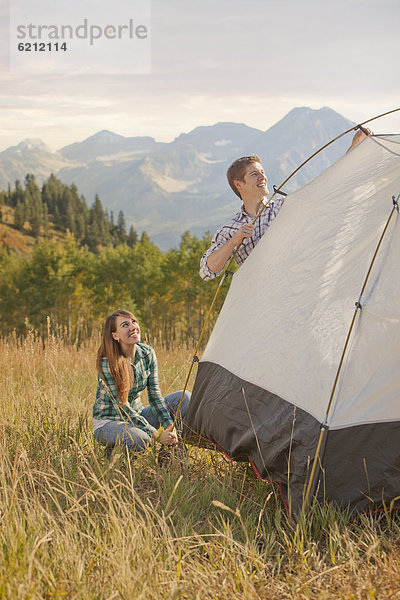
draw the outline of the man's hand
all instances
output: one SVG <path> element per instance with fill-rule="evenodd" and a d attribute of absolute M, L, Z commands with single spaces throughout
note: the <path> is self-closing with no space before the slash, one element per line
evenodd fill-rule
<path fill-rule="evenodd" d="M 364 139 L 368 136 L 367 135 L 374 134 L 371 130 L 366 128 L 365 130 L 367 134 L 363 131 L 359 129 L 356 132 L 353 138 L 351 145 L 348 149 L 347 152 L 351 150 L 356 146 Z"/>
<path fill-rule="evenodd" d="M 246 223 L 240 227 L 240 228 L 224 245 L 207 257 L 207 265 L 209 269 L 215 273 L 221 272 L 227 262 L 235 249 L 237 247 L 241 244 L 243 239 L 251 237 L 256 226 L 251 223 Z"/>
<path fill-rule="evenodd" d="M 255 228 L 255 225 L 252 223 L 245 223 L 245 224 L 241 226 L 237 233 L 233 236 L 232 235 L 232 240 L 235 240 L 235 246 L 236 246 L 240 245 L 243 239 L 248 238 L 252 236 Z"/>

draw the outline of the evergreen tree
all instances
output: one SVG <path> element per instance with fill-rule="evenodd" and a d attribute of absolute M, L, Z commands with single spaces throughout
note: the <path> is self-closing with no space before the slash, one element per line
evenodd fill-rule
<path fill-rule="evenodd" d="M 151 243 L 148 235 L 146 231 L 143 231 L 141 235 L 140 242 L 141 244 L 146 245 L 150 244 Z"/>
<path fill-rule="evenodd" d="M 56 178 L 54 174 L 51 174 L 47 181 L 43 184 L 42 189 L 42 200 L 45 205 L 47 205 L 49 214 L 54 216 L 56 212 L 59 213 L 59 208 L 63 191 L 64 186 L 60 180 Z"/>
<path fill-rule="evenodd" d="M 133 225 L 131 225 L 127 238 L 126 242 L 129 247 L 133 248 L 138 242 L 138 235 L 136 231 L 133 227 Z"/>
<path fill-rule="evenodd" d="M 88 218 L 88 210 L 86 201 L 83 195 L 79 196 L 78 190 L 74 183 L 70 186 L 71 196 L 71 205 L 70 210 L 73 216 L 73 228 L 72 230 L 76 239 L 80 242 L 82 241 L 85 235 L 87 226 Z"/>
<path fill-rule="evenodd" d="M 75 220 L 75 237 L 78 242 L 81 242 L 84 238 L 86 234 L 87 226 L 87 208 L 85 203 L 85 207 L 82 206 L 82 210 L 76 215 Z"/>
<path fill-rule="evenodd" d="M 39 237 L 43 224 L 43 205 L 41 193 L 32 174 L 27 174 L 25 180 L 25 204 L 28 218 L 32 232 L 35 237 Z"/>
<path fill-rule="evenodd" d="M 15 188 L 10 197 L 10 204 L 12 207 L 16 207 L 18 201 L 23 202 L 24 202 L 24 198 L 25 196 L 23 188 L 22 188 L 19 180 L 15 180 Z"/>
<path fill-rule="evenodd" d="M 65 187 L 63 191 L 59 217 L 59 225 L 64 231 L 67 230 L 74 234 L 75 234 L 75 222 L 76 208 L 74 205 L 74 201 L 72 192 L 70 188 Z"/>
<path fill-rule="evenodd" d="M 93 251 L 97 250 L 99 247 L 108 245 L 111 240 L 109 223 L 106 219 L 104 211 L 100 200 L 97 194 L 96 194 L 94 202 L 89 212 L 89 222 L 86 236 L 84 241 L 89 247 Z"/>
<path fill-rule="evenodd" d="M 49 235 L 48 234 L 49 228 L 49 213 L 48 208 L 46 204 L 43 204 L 43 228 L 45 236 Z"/>
<path fill-rule="evenodd" d="M 26 220 L 25 215 L 25 203 L 19 200 L 18 199 L 17 204 L 14 213 L 14 223 L 15 227 L 19 230 L 21 230 L 24 228 L 25 220 Z"/>
<path fill-rule="evenodd" d="M 124 215 L 122 210 L 120 210 L 118 215 L 117 228 L 116 226 L 117 242 L 119 244 L 124 244 L 127 242 L 126 223 Z"/>
<path fill-rule="evenodd" d="M 52 174 L 42 188 L 42 194 L 43 204 L 48 207 L 48 212 L 52 217 L 55 225 L 63 231 L 69 230 L 80 243 L 86 235 L 88 217 L 88 210 L 85 198 L 79 195 L 78 190 L 75 183 L 68 187 L 59 180 Z"/>

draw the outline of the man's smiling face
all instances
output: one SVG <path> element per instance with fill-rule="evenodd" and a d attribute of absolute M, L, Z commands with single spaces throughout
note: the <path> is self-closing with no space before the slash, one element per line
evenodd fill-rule
<path fill-rule="evenodd" d="M 267 179 L 265 172 L 261 164 L 257 162 L 253 162 L 247 166 L 243 177 L 243 181 L 239 180 L 234 181 L 235 185 L 241 196 L 242 200 L 258 199 L 260 200 L 268 194 Z"/>

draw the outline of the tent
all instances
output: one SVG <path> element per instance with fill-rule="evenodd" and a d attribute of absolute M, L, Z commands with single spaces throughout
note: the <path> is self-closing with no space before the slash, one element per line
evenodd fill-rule
<path fill-rule="evenodd" d="M 292 514 L 301 510 L 309 481 L 312 497 L 358 511 L 368 506 L 376 506 L 400 496 L 400 216 L 396 207 L 400 192 L 400 135 L 370 136 L 306 186 L 288 196 L 277 218 L 246 261 L 234 275 L 223 307 L 199 364 L 186 423 L 185 438 L 193 440 L 209 440 L 233 459 L 247 458 L 261 478 L 279 482 L 284 500 Z M 310 483 L 310 473 L 318 447 L 315 475 Z"/>

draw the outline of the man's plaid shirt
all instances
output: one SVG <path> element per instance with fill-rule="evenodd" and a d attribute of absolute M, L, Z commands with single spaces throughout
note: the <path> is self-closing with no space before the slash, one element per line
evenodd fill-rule
<path fill-rule="evenodd" d="M 140 393 L 147 387 L 148 404 L 164 428 L 173 422 L 159 387 L 157 359 L 153 348 L 140 342 L 136 347 L 135 357 L 132 366 L 134 378 L 132 386 L 129 392 L 127 402 L 123 407 L 119 407 L 115 385 L 112 377 L 107 358 L 103 357 L 101 365 L 103 373 L 103 377 L 98 376 L 96 399 L 93 409 L 93 419 L 98 420 L 105 420 L 126 421 L 134 426 L 146 431 L 151 436 L 154 429 L 141 414 L 143 407 L 140 397 Z"/>
<path fill-rule="evenodd" d="M 253 222 L 254 218 L 249 215 L 245 210 L 243 203 L 240 211 L 228 222 L 218 229 L 213 238 L 211 246 L 203 255 L 200 262 L 200 276 L 205 280 L 213 279 L 221 273 L 223 269 L 218 273 L 215 273 L 208 268 L 207 261 L 208 257 L 214 252 L 223 246 L 240 228 L 243 224 Z M 285 199 L 281 199 L 275 199 L 270 201 L 264 200 L 266 207 L 255 223 L 255 229 L 253 235 L 249 238 L 244 239 L 235 257 L 235 261 L 239 266 L 244 262 L 266 231 L 271 221 L 275 219 Z"/>

